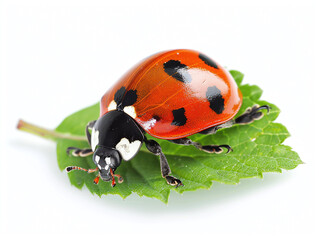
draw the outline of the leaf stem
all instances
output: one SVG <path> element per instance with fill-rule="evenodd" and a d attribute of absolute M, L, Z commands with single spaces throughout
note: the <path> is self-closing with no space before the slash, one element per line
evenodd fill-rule
<path fill-rule="evenodd" d="M 73 135 L 65 133 L 60 133 L 53 130 L 51 130 L 37 126 L 33 124 L 26 122 L 25 121 L 20 119 L 17 126 L 17 129 L 20 130 L 48 139 L 56 141 L 59 139 L 67 139 L 81 141 L 85 141 L 87 140 L 85 136 Z"/>

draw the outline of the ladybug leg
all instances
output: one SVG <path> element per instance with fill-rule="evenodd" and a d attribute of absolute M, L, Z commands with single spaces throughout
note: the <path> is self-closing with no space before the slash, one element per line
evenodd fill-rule
<path fill-rule="evenodd" d="M 72 155 L 76 157 L 80 156 L 81 157 L 86 157 L 94 153 L 93 152 L 91 149 L 91 148 L 82 149 L 74 147 L 68 147 L 66 151 L 69 155 L 71 151 L 72 153 Z M 86 127 L 86 133 L 87 139 L 89 143 L 90 147 L 91 145 L 91 134 L 89 130 L 91 130 L 93 127 L 96 121 L 92 121 L 88 123 Z"/>
<path fill-rule="evenodd" d="M 91 149 L 90 148 L 82 149 L 74 147 L 68 147 L 66 151 L 68 155 L 71 151 L 72 153 L 72 155 L 76 157 L 80 156 L 81 157 L 85 157 L 91 155 L 93 153 Z"/>
<path fill-rule="evenodd" d="M 240 116 L 234 120 L 234 123 L 237 124 L 247 124 L 251 123 L 255 120 L 261 119 L 262 118 L 264 114 L 259 110 L 266 109 L 268 114 L 270 110 L 270 106 L 266 105 L 261 106 L 255 105 L 252 107 L 247 108 L 245 112 Z"/>
<path fill-rule="evenodd" d="M 233 119 L 224 123 L 204 130 L 198 133 L 201 134 L 215 134 L 219 129 L 228 128 L 234 125 L 235 124 L 242 124 L 242 125 L 251 123 L 255 120 L 261 119 L 263 117 L 263 113 L 259 110 L 266 109 L 268 113 L 270 110 L 270 106 L 266 105 L 260 106 L 260 107 L 257 105 L 255 105 L 252 107 L 247 108 L 245 112 L 242 115 L 235 119 Z"/>
<path fill-rule="evenodd" d="M 79 170 L 84 171 L 90 173 L 95 172 L 99 170 L 98 168 L 92 169 L 86 169 L 76 166 L 70 166 L 66 167 L 66 172 L 68 173 L 73 170 Z"/>
<path fill-rule="evenodd" d="M 89 122 L 86 127 L 86 134 L 89 145 L 91 146 L 91 134 L 89 130 L 92 130 L 94 126 L 94 125 L 96 122 L 96 120 Z"/>
<path fill-rule="evenodd" d="M 227 150 L 226 154 L 233 150 L 232 149 L 229 145 L 206 145 L 202 146 L 201 144 L 197 142 L 193 142 L 191 139 L 185 138 L 180 138 L 182 139 L 168 140 L 171 142 L 181 145 L 192 145 L 194 146 L 198 149 L 204 151 L 208 153 L 214 153 L 218 154 L 223 152 L 223 148 L 226 148 Z"/>
<path fill-rule="evenodd" d="M 198 133 L 201 134 L 209 135 L 211 134 L 215 134 L 219 129 L 228 128 L 232 126 L 233 126 L 234 122 L 234 120 L 229 120 L 231 121 L 228 121 L 222 124 L 215 126 L 212 127 L 204 130 Z"/>
<path fill-rule="evenodd" d="M 170 175 L 171 171 L 168 163 L 166 157 L 162 151 L 160 146 L 157 142 L 153 140 L 149 140 L 145 139 L 144 141 L 148 150 L 155 155 L 159 156 L 160 158 L 160 162 L 162 177 L 166 179 L 167 183 L 172 186 L 179 187 L 179 186 L 183 186 L 182 182 L 178 179 Z"/>
<path fill-rule="evenodd" d="M 79 170 L 84 171 L 88 173 L 92 173 L 98 171 L 99 169 L 100 168 L 91 169 L 87 169 L 76 166 L 67 166 L 69 167 L 65 167 L 67 168 L 65 169 L 67 173 L 68 173 L 74 170 Z M 98 184 L 100 178 L 100 174 L 98 174 L 98 177 L 97 175 L 93 182 L 96 184 Z"/>

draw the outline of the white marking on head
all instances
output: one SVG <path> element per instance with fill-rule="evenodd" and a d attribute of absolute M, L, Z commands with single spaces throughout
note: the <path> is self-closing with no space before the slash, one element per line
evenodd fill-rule
<path fill-rule="evenodd" d="M 124 107 L 124 109 L 123 109 L 125 113 L 132 117 L 134 119 L 136 118 L 136 114 L 135 107 L 133 106 L 126 106 L 128 107 Z"/>
<path fill-rule="evenodd" d="M 113 100 L 112 100 L 109 105 L 108 107 L 108 111 L 116 110 L 117 109 L 117 105 L 115 101 Z"/>
<path fill-rule="evenodd" d="M 108 166 L 111 162 L 110 158 L 108 157 L 107 158 L 106 156 L 105 161 Z"/>
<path fill-rule="evenodd" d="M 137 140 L 133 141 L 135 142 L 130 143 L 128 139 L 124 138 L 122 138 L 120 142 L 116 145 L 116 148 L 120 153 L 123 159 L 127 161 L 134 157 L 135 155 L 139 150 L 141 146 L 141 141 Z"/>
<path fill-rule="evenodd" d="M 98 164 L 100 159 L 100 156 L 97 155 L 95 158 L 96 165 L 97 165 L 100 170 L 101 168 L 102 167 Z"/>
<path fill-rule="evenodd" d="M 106 158 L 104 159 L 106 163 L 106 165 L 104 167 L 105 170 L 107 170 L 111 167 L 109 166 L 110 162 L 110 158 Z"/>
<path fill-rule="evenodd" d="M 155 124 L 156 123 L 156 119 L 153 118 L 151 119 L 146 122 L 142 124 L 143 129 L 148 130 L 152 128 Z"/>
<path fill-rule="evenodd" d="M 92 151 L 95 151 L 96 146 L 99 144 L 99 131 L 95 130 L 95 128 L 92 129 L 91 140 L 91 145 Z"/>

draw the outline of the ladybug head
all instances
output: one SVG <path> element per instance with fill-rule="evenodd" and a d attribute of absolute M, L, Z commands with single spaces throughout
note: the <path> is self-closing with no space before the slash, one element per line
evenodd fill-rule
<path fill-rule="evenodd" d="M 117 168 L 121 163 L 122 159 L 120 154 L 116 149 L 100 146 L 98 146 L 95 151 L 93 156 L 93 160 L 96 166 L 98 167 L 99 171 L 99 175 L 103 181 L 112 181 L 112 186 L 115 186 L 115 183 L 114 176 L 118 177 L 119 182 L 123 181 L 121 177 L 118 175 L 114 174 L 114 173 Z"/>

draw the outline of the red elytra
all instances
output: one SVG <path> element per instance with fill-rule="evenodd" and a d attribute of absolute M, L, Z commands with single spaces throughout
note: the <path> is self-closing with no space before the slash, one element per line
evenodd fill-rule
<path fill-rule="evenodd" d="M 130 89 L 136 92 L 137 98 L 133 105 L 134 109 L 134 119 L 147 133 L 157 138 L 164 139 L 177 139 L 189 136 L 209 128 L 226 122 L 232 119 L 240 109 L 242 102 L 242 95 L 230 73 L 217 63 L 199 52 L 192 50 L 181 49 L 177 50 L 165 51 L 151 56 L 138 64 L 130 70 L 108 91 L 102 96 L 100 107 L 100 117 L 112 110 L 111 106 L 117 91 L 124 87 L 125 91 L 124 96 Z"/>

